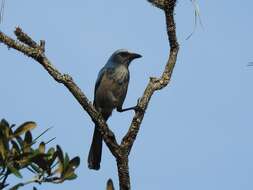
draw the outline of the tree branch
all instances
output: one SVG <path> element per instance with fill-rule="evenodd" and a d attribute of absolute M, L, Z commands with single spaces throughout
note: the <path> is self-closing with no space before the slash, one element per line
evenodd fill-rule
<path fill-rule="evenodd" d="M 72 77 L 66 74 L 61 74 L 52 64 L 49 60 L 44 53 L 45 43 L 44 41 L 41 41 L 41 45 L 39 45 L 34 41 L 26 34 L 19 28 L 16 28 L 15 33 L 17 37 L 21 42 L 15 40 L 9 37 L 0 31 L 0 41 L 9 47 L 15 49 L 20 52 L 24 53 L 26 56 L 30 57 L 35 60 L 42 65 L 51 76 L 58 82 L 63 84 L 69 90 L 79 103 L 82 107 L 89 115 L 94 123 L 98 126 L 101 133 L 105 142 L 114 156 L 115 156 L 116 158 L 119 146 L 117 142 L 114 134 L 109 128 L 100 113 L 98 113 L 92 104 L 81 90 L 76 84 L 73 80 Z"/>
<path fill-rule="evenodd" d="M 6 35 L 0 31 L 0 41 L 9 47 L 23 53 L 27 56 L 32 58 L 42 65 L 53 78 L 58 82 L 63 84 L 72 94 L 83 108 L 89 115 L 94 123 L 98 126 L 99 130 L 102 135 L 104 140 L 117 162 L 120 190 L 130 190 L 130 180 L 128 164 L 128 157 L 131 151 L 131 149 L 139 131 L 148 105 L 154 92 L 162 89 L 168 85 L 171 79 L 174 68 L 176 63 L 179 46 L 176 35 L 176 28 L 174 18 L 174 9 L 176 4 L 176 0 L 147 0 L 151 3 L 164 11 L 166 20 L 166 27 L 170 48 L 169 57 L 163 72 L 159 78 L 151 77 L 149 82 L 142 96 L 139 100 L 137 106 L 142 109 L 136 111 L 131 124 L 127 133 L 122 140 L 119 146 L 117 142 L 114 133 L 109 128 L 100 113 L 98 113 L 92 104 L 78 86 L 77 86 L 70 75 L 62 74 L 54 67 L 45 54 L 45 42 L 41 41 L 39 45 L 19 28 L 14 31 L 19 41 L 16 41 Z"/>
<path fill-rule="evenodd" d="M 138 106 L 144 110 L 145 111 L 147 108 L 149 103 L 152 96 L 155 91 L 160 90 L 168 85 L 171 79 L 172 74 L 176 63 L 178 51 L 179 51 L 179 45 L 177 41 L 176 32 L 176 28 L 174 18 L 174 9 L 176 4 L 176 0 L 149 0 L 149 2 L 154 3 L 158 7 L 163 9 L 165 13 L 166 22 L 167 28 L 166 26 L 169 41 L 170 49 L 169 57 L 164 70 L 160 78 L 157 78 L 151 77 L 149 82 L 143 94 L 138 103 Z M 121 143 L 121 146 L 126 148 L 128 151 L 128 155 L 130 152 L 132 147 L 140 128 L 140 126 L 144 117 L 144 112 L 141 111 L 137 111 L 133 119 L 130 127 L 127 133 L 124 137 Z M 162 3 L 160 7 L 158 2 Z"/>

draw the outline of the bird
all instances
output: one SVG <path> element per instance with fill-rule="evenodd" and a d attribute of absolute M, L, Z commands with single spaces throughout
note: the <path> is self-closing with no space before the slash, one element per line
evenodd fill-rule
<path fill-rule="evenodd" d="M 119 49 L 112 54 L 103 68 L 99 71 L 95 85 L 94 95 L 94 99 L 93 104 L 97 111 L 100 112 L 106 122 L 111 115 L 113 110 L 115 109 L 119 112 L 122 112 L 130 110 L 136 110 L 138 106 L 135 106 L 123 109 L 122 107 L 127 93 L 130 76 L 128 67 L 133 60 L 142 57 L 140 54 L 131 52 L 125 49 Z M 100 165 L 102 153 L 102 136 L 99 131 L 97 126 L 95 126 L 93 134 L 92 142 L 90 148 L 88 158 L 88 169 L 98 170 L 100 169 Z"/>

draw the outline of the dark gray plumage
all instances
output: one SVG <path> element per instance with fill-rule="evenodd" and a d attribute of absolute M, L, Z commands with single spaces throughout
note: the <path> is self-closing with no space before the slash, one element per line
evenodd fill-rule
<path fill-rule="evenodd" d="M 137 108 L 136 107 L 132 107 L 125 109 L 121 109 L 126 96 L 128 87 L 129 79 L 130 77 L 128 67 L 132 60 L 141 57 L 141 55 L 134 53 L 128 51 L 123 49 L 120 49 L 113 53 L 105 65 L 100 71 L 98 75 L 95 87 L 94 98 L 94 105 L 97 110 L 101 113 L 106 122 L 112 113 L 113 109 L 117 108 L 117 111 L 121 112 Z M 102 137 L 96 126 L 95 126 L 92 143 L 90 149 L 88 159 L 88 166 L 90 169 L 99 170 L 100 166 L 102 151 Z"/>

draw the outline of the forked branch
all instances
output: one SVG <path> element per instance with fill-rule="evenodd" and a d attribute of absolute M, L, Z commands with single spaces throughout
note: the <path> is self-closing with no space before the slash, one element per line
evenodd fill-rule
<path fill-rule="evenodd" d="M 166 23 L 167 28 L 166 26 L 169 41 L 170 49 L 169 57 L 164 70 L 160 78 L 151 77 L 149 82 L 142 96 L 139 100 L 138 105 L 140 107 L 145 111 L 147 108 L 150 100 L 152 96 L 155 91 L 160 90 L 168 85 L 171 79 L 172 74 L 176 63 L 178 51 L 179 51 L 179 45 L 177 41 L 176 32 L 176 28 L 174 18 L 174 9 L 176 4 L 176 0 L 149 0 L 149 2 L 150 2 L 159 8 L 163 9 L 164 13 L 165 13 Z M 144 117 L 144 112 L 136 112 L 136 113 L 133 119 L 130 127 L 127 133 L 123 139 L 121 143 L 121 146 L 125 147 L 128 151 L 129 154 L 140 128 L 140 126 Z"/>
<path fill-rule="evenodd" d="M 117 153 L 119 146 L 113 133 L 109 128 L 100 113 L 98 113 L 92 104 L 81 90 L 76 84 L 72 78 L 72 77 L 66 74 L 62 74 L 57 70 L 46 56 L 44 52 L 45 46 L 45 42 L 43 41 L 39 44 L 38 44 L 18 27 L 14 32 L 17 37 L 18 41 L 17 41 L 6 35 L 0 31 L 0 41 L 9 47 L 15 49 L 20 52 L 24 53 L 26 56 L 30 57 L 35 60 L 44 67 L 47 72 L 58 82 L 63 84 L 69 90 L 79 103 L 82 107 L 89 115 L 93 121 L 99 128 L 104 140 L 111 151 L 116 157 Z"/>
<path fill-rule="evenodd" d="M 160 90 L 169 84 L 177 58 L 179 46 L 176 35 L 176 28 L 174 18 L 174 9 L 176 5 L 176 0 L 147 0 L 164 11 L 166 20 L 166 26 L 170 48 L 168 59 L 163 72 L 159 78 L 151 77 L 149 82 L 142 96 L 138 102 L 138 107 L 142 109 L 136 111 L 131 124 L 127 133 L 122 140 L 120 146 L 117 142 L 114 133 L 109 128 L 100 113 L 98 113 L 92 104 L 70 76 L 59 72 L 45 55 L 45 42 L 41 40 L 39 45 L 19 28 L 15 29 L 15 34 L 18 40 L 17 42 L 0 31 L 0 41 L 9 47 L 23 53 L 27 56 L 32 58 L 45 68 L 45 70 L 58 82 L 63 84 L 72 94 L 87 113 L 88 113 L 92 120 L 98 127 L 106 144 L 116 159 L 118 168 L 119 180 L 121 190 L 130 190 L 130 179 L 128 165 L 128 157 L 139 130 L 149 103 L 152 96 L 155 91 Z"/>

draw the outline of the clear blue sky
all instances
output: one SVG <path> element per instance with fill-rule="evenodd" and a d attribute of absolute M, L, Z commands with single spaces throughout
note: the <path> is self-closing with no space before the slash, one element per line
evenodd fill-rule
<path fill-rule="evenodd" d="M 235 1 L 199 1 L 204 31 L 200 26 L 190 40 L 185 40 L 194 28 L 194 11 L 191 1 L 178 1 L 176 11 L 177 33 L 181 47 L 177 63 L 170 86 L 154 95 L 151 101 L 139 134 L 130 157 L 130 171 L 133 189 L 209 190 L 253 190 L 253 184 L 253 100 L 253 67 L 247 67 L 248 62 L 253 61 L 252 40 L 253 28 L 251 23 L 253 0 Z M 92 101 L 95 81 L 99 70 L 114 50 L 121 48 L 126 48 L 142 54 L 143 58 L 133 63 L 130 68 L 131 74 L 130 86 L 125 103 L 126 108 L 136 103 L 137 98 L 141 96 L 150 76 L 159 76 L 168 57 L 168 46 L 163 13 L 145 1 L 130 0 L 126 1 L 111 0 L 89 1 L 28 1 L 7 0 L 5 10 L 4 21 L 0 26 L 1 30 L 13 36 L 14 27 L 19 26 L 37 40 L 46 39 L 46 53 L 53 63 L 59 70 L 70 74 Z M 8 50 L 4 45 L 0 44 L 1 69 L 0 102 L 1 107 L 0 116 L 13 123 L 19 124 L 28 120 L 35 120 L 39 126 L 34 132 L 39 133 L 49 127 L 55 127 L 43 138 L 47 140 L 54 136 L 58 138 L 50 145 L 59 144 L 72 156 L 79 155 L 82 161 L 78 171 L 78 179 L 59 185 L 45 185 L 38 189 L 73 189 L 77 190 L 90 189 L 104 189 L 106 181 L 110 176 L 117 185 L 118 181 L 115 160 L 104 145 L 103 157 L 101 170 L 97 172 L 88 170 L 86 162 L 93 130 L 93 125 L 90 119 L 71 95 L 63 86 L 55 82 L 41 66 L 34 61 L 13 50 Z M 124 113 L 114 112 L 108 123 L 120 139 L 127 130 L 134 112 Z"/>

